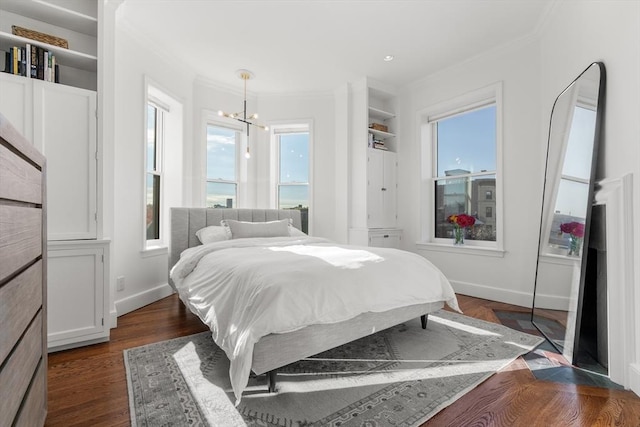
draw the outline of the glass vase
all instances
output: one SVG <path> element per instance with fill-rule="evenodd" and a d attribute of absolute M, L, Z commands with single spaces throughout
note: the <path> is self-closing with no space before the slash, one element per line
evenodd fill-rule
<path fill-rule="evenodd" d="M 454 245 L 463 245 L 464 243 L 464 229 L 458 225 L 454 225 L 453 231 Z"/>
<path fill-rule="evenodd" d="M 572 256 L 579 257 L 580 255 L 582 243 L 582 238 L 569 234 L 569 239 L 568 256 Z"/>

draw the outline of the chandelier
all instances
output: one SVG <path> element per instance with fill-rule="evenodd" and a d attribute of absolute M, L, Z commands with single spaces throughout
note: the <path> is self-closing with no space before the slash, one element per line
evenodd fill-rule
<path fill-rule="evenodd" d="M 258 119 L 258 114 L 256 113 L 247 116 L 247 81 L 255 77 L 251 71 L 244 69 L 236 70 L 236 75 L 244 81 L 244 94 L 243 111 L 236 113 L 226 113 L 222 111 L 218 111 L 218 115 L 224 117 L 234 119 L 245 124 L 246 126 L 247 145 L 245 155 L 246 159 L 250 158 L 249 143 L 249 132 L 250 126 L 255 126 L 264 130 L 269 130 L 268 126 L 261 125 L 252 121 Z"/>

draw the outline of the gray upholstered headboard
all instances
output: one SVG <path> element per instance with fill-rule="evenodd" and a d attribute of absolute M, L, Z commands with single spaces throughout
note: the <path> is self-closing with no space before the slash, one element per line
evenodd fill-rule
<path fill-rule="evenodd" d="M 199 229 L 211 225 L 220 225 L 221 219 L 230 219 L 253 222 L 264 222 L 288 218 L 292 218 L 294 227 L 301 229 L 301 215 L 299 210 L 289 209 L 285 210 L 269 209 L 236 209 L 214 208 L 183 208 L 171 208 L 171 240 L 169 264 L 169 270 L 176 264 L 182 252 L 187 248 L 200 245 L 199 241 L 195 234 Z"/>

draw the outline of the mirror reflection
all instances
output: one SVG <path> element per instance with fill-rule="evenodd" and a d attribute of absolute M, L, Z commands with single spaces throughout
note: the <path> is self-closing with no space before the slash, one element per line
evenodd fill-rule
<path fill-rule="evenodd" d="M 594 62 L 570 84 L 557 98 L 552 109 L 549 132 L 538 255 L 532 317 L 533 323 L 570 363 L 576 359 L 579 339 L 583 289 L 585 281 L 586 253 L 588 242 L 590 219 L 599 137 L 600 121 L 602 117 L 602 91 L 604 83 L 604 64 Z"/>

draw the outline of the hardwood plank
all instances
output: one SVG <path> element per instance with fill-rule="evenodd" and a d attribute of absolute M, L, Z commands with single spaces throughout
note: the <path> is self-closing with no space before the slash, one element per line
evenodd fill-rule
<path fill-rule="evenodd" d="M 111 342 L 49 354 L 49 412 L 45 426 L 130 426 L 127 390 L 122 350 L 133 347 L 208 330 L 202 323 L 183 306 L 175 294 L 164 299 L 118 318 L 118 328 L 111 330 Z M 541 426 L 553 425 L 574 426 L 608 425 L 615 426 L 640 426 L 640 398 L 631 392 L 588 386 L 581 386 L 537 380 L 520 357 L 422 425 L 427 427 L 452 426 Z M 459 301 L 465 314 L 491 321 L 498 321 L 492 310 L 507 310 L 529 312 L 526 308 L 459 295 Z"/>

